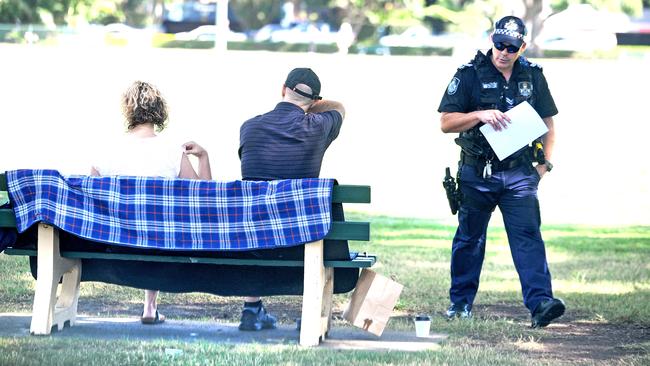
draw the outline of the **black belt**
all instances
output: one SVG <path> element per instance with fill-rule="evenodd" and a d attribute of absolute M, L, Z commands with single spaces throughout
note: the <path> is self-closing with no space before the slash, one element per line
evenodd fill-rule
<path fill-rule="evenodd" d="M 497 161 L 491 162 L 491 167 L 492 171 L 502 171 L 511 169 L 531 162 L 524 155 L 520 155 L 522 156 L 510 160 L 504 161 Z M 485 166 L 486 162 L 485 158 L 480 158 L 474 157 L 463 152 L 461 155 L 461 163 L 481 168 L 481 169 Z"/>

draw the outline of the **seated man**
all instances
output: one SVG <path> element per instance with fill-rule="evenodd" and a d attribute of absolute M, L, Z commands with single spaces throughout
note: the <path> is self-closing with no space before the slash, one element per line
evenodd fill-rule
<path fill-rule="evenodd" d="M 318 76 L 310 68 L 296 68 L 290 72 L 282 88 L 282 101 L 270 112 L 251 118 L 241 126 L 239 154 L 241 162 L 242 179 L 247 180 L 261 180 L 315 178 L 319 176 L 323 157 L 327 148 L 338 135 L 345 115 L 345 109 L 340 102 L 323 100 L 319 95 L 321 86 Z M 246 297 L 239 330 L 258 330 L 275 328 L 276 319 L 266 311 L 259 297 Z"/>

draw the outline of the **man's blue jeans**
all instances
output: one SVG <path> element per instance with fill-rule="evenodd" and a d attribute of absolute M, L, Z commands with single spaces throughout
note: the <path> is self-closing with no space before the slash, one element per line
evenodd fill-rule
<path fill-rule="evenodd" d="M 480 274 L 485 253 L 487 227 L 493 210 L 497 205 L 502 213 L 512 256 L 521 284 L 524 304 L 532 313 L 540 302 L 552 298 L 551 276 L 547 264 L 544 244 L 540 230 L 541 221 L 537 196 L 537 189 L 540 178 L 532 166 L 524 165 L 503 171 L 493 172 L 492 177 L 485 179 L 479 174 L 474 166 L 462 165 L 459 183 L 464 198 L 458 213 L 459 225 L 453 241 L 451 263 L 451 281 L 450 296 L 451 302 L 472 304 L 478 290 Z"/>

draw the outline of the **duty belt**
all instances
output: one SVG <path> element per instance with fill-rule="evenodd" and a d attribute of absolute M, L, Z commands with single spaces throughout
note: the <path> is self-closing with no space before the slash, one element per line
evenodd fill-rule
<path fill-rule="evenodd" d="M 522 155 L 514 159 L 501 162 L 502 161 L 491 162 L 491 171 L 502 171 L 511 169 L 530 162 L 530 160 L 525 157 L 525 154 Z M 486 160 L 483 158 L 477 158 L 463 152 L 461 152 L 461 163 L 476 167 L 478 171 L 478 169 L 483 169 L 486 164 Z"/>

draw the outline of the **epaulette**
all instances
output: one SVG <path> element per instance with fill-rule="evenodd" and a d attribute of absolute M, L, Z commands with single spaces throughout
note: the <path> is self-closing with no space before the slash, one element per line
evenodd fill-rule
<path fill-rule="evenodd" d="M 531 62 L 526 58 L 524 56 L 520 56 L 519 61 L 523 66 L 528 66 L 530 67 L 539 69 L 541 71 L 543 70 L 542 66 L 536 63 Z"/>
<path fill-rule="evenodd" d="M 459 67 L 458 68 L 459 71 L 468 68 L 473 68 L 475 64 L 478 65 L 476 66 L 481 65 L 484 55 L 479 51 L 478 51 L 475 57 L 469 61 L 470 62 L 464 64 Z"/>

